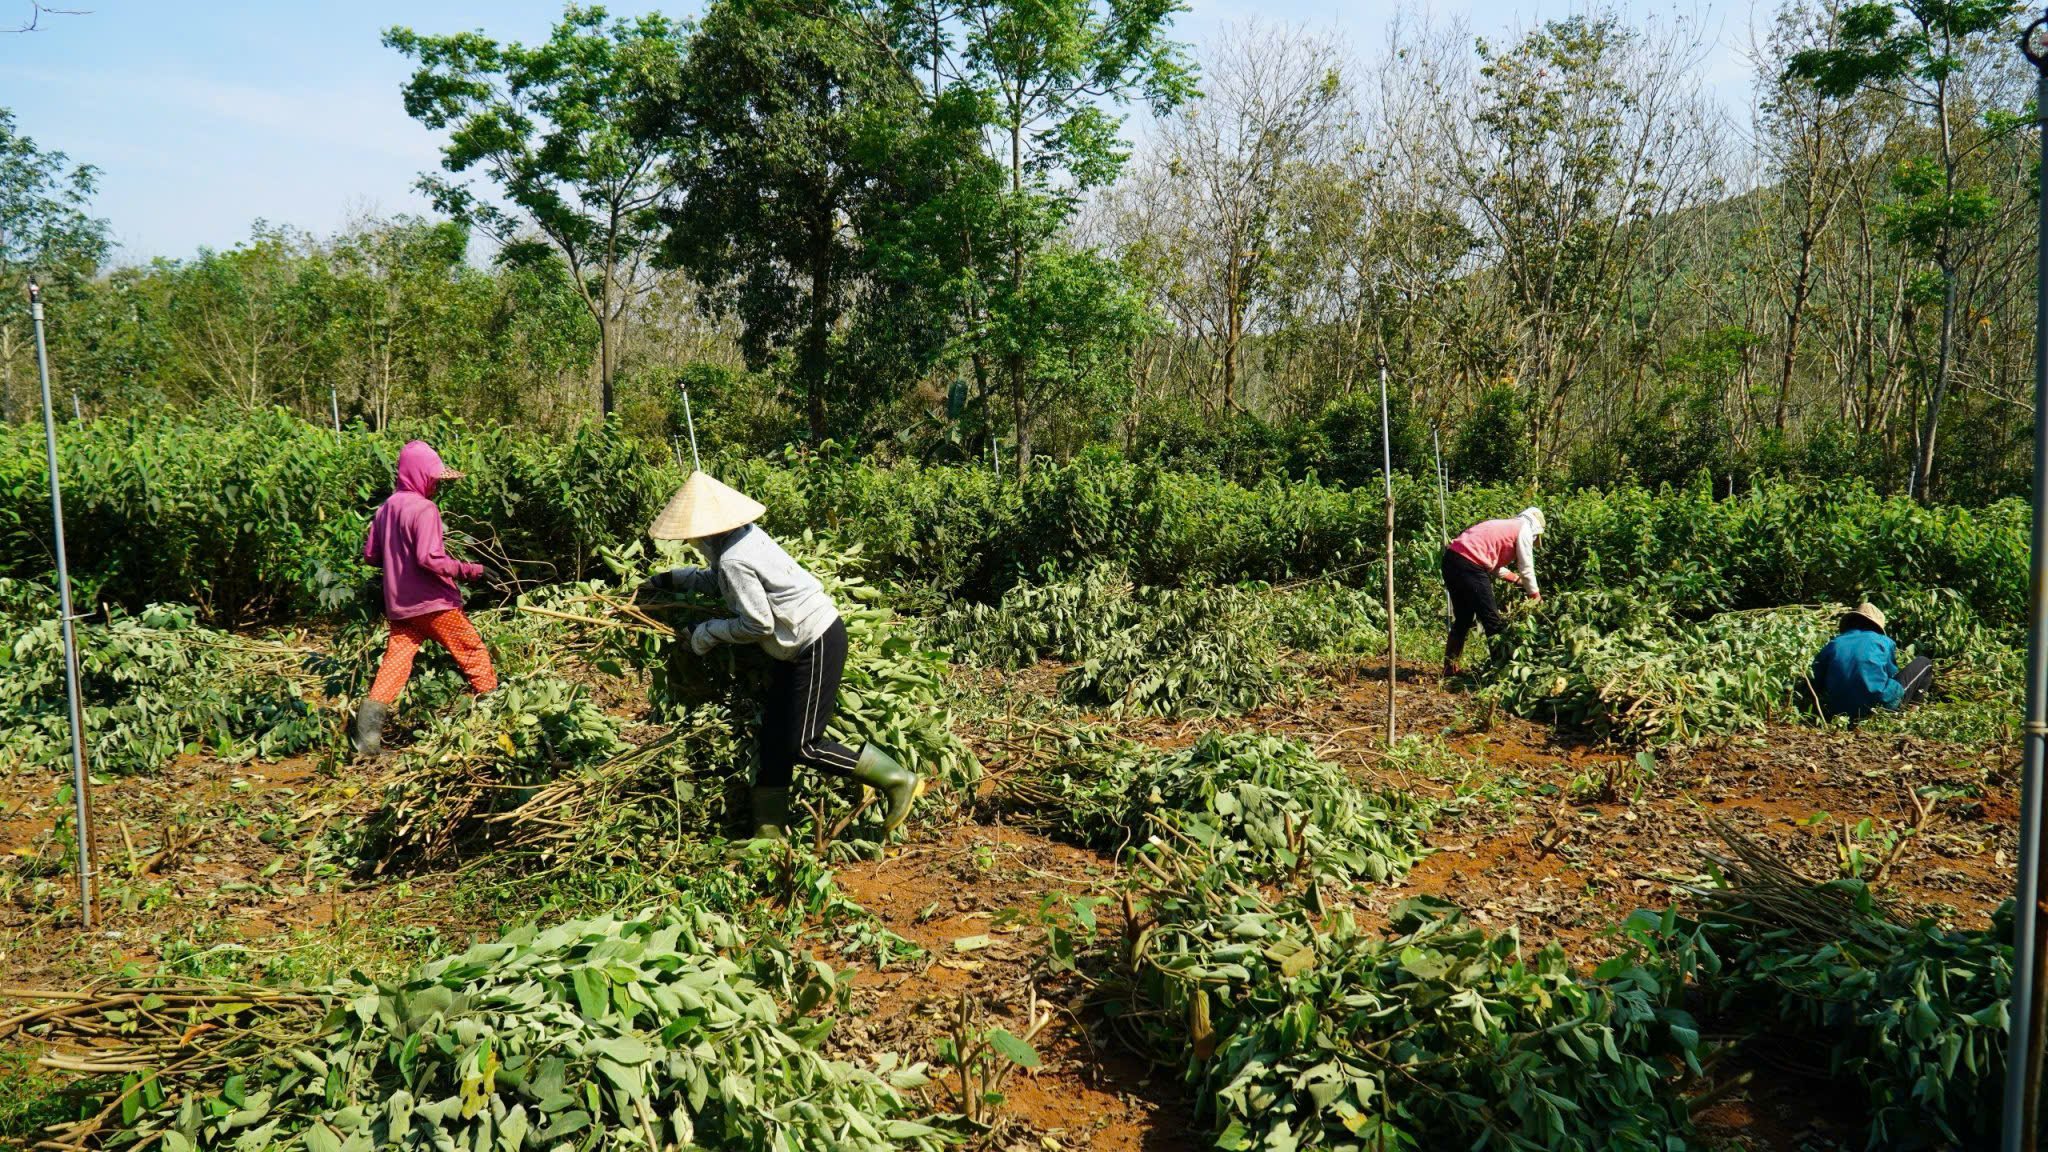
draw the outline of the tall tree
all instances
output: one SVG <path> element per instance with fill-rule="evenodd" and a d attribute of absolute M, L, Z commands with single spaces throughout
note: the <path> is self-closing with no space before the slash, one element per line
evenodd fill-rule
<path fill-rule="evenodd" d="M 310 413 L 309 400 L 321 362 L 314 350 L 318 342 L 317 299 L 311 282 L 313 242 L 306 234 L 257 222 L 250 240 L 225 251 L 203 249 L 194 261 L 162 263 L 171 340 L 176 356 L 171 373 L 184 398 L 197 402 L 221 399 L 247 412 L 283 403 Z"/>
<path fill-rule="evenodd" d="M 36 274 L 58 291 L 73 292 L 94 276 L 111 248 L 107 222 L 89 213 L 99 173 L 90 165 L 73 165 L 64 152 L 44 149 L 16 129 L 13 113 L 0 107 L 0 302 L 0 396 L 0 423 L 12 419 L 17 364 L 29 364 L 32 339 L 26 324 L 26 309 L 20 306 L 28 275 Z"/>
<path fill-rule="evenodd" d="M 1518 328 L 1519 378 L 1531 390 L 1527 411 L 1539 469 L 1558 460 L 1565 407 L 1605 363 L 1638 391 L 1657 326 L 1672 323 L 1673 311 L 1653 307 L 1680 268 L 1661 251 L 1671 225 L 1719 191 L 1711 172 L 1712 120 L 1698 101 L 1690 46 L 1676 37 L 1660 43 L 1621 23 L 1609 12 L 1548 22 L 1509 46 L 1481 43 L 1476 100 L 1456 91 L 1444 92 L 1446 135 L 1455 145 L 1451 177 L 1464 192 L 1488 235 L 1493 269 Z"/>
<path fill-rule="evenodd" d="M 1793 0 L 1780 10 L 1758 65 L 1757 138 L 1767 160 L 1772 184 L 1757 200 L 1764 242 L 1775 249 L 1773 282 L 1777 285 L 1781 343 L 1771 426 L 1781 436 L 1786 429 L 1804 326 L 1818 280 L 1822 246 L 1837 222 L 1856 181 L 1858 166 L 1869 162 L 1873 118 L 1866 102 L 1823 93 L 1788 72 L 1788 63 L 1799 52 L 1836 47 L 1840 28 L 1836 13 L 1801 0 Z"/>
<path fill-rule="evenodd" d="M 906 210 L 918 193 L 917 182 L 893 178 L 921 121 L 921 94 L 907 57 L 893 50 L 916 25 L 898 21 L 888 9 L 854 0 L 714 0 L 690 39 L 690 57 L 661 130 L 676 144 L 678 203 L 667 213 L 663 255 L 707 287 L 704 304 L 731 308 L 741 321 L 749 360 L 760 369 L 778 349 L 795 347 L 795 378 L 814 442 L 828 435 L 828 401 L 834 389 L 834 344 L 862 283 L 866 261 L 864 227 L 878 213 Z"/>
<path fill-rule="evenodd" d="M 1242 352 L 1264 306 L 1273 302 L 1283 265 L 1302 254 L 1291 251 L 1329 235 L 1328 216 L 1346 214 L 1356 201 L 1328 194 L 1339 184 L 1350 137 L 1349 102 L 1335 42 L 1298 30 L 1252 25 L 1233 29 L 1222 40 L 1221 58 L 1205 79 L 1205 93 L 1164 123 L 1134 190 L 1150 201 L 1143 213 L 1164 229 L 1151 239 L 1174 255 L 1162 293 L 1185 331 L 1208 349 L 1220 380 L 1220 408 L 1227 413 L 1241 405 L 1238 387 Z"/>
<path fill-rule="evenodd" d="M 453 176 L 482 169 L 505 205 L 481 197 L 467 181 L 424 175 L 419 184 L 441 210 L 486 229 L 507 247 L 526 242 L 530 229 L 561 254 L 597 328 L 601 413 L 611 414 L 618 328 L 649 281 L 649 259 L 660 236 L 659 209 L 674 186 L 659 136 L 646 130 L 648 121 L 673 99 L 684 58 L 683 28 L 659 13 L 608 23 L 603 7 L 570 5 L 548 40 L 535 46 L 498 42 L 478 32 L 429 37 L 404 27 L 387 30 L 383 42 L 419 64 L 403 93 L 408 114 L 431 128 L 449 131 L 442 167 Z"/>
<path fill-rule="evenodd" d="M 995 222 L 998 233 L 980 250 L 983 262 L 979 331 L 1005 330 L 1019 337 L 1004 344 L 997 359 L 1011 409 L 1017 474 L 1027 474 L 1032 456 L 1032 371 L 1035 363 L 1057 361 L 1057 350 L 1021 342 L 1028 329 L 1014 319 L 1029 314 L 1044 296 L 1027 282 L 1034 271 L 1062 267 L 1063 261 L 1035 261 L 1032 256 L 1054 242 L 1084 192 L 1113 181 L 1128 157 L 1117 120 L 1106 107 L 1141 100 L 1162 116 L 1193 93 L 1192 75 L 1179 44 L 1168 37 L 1171 19 L 1186 8 L 1183 0 L 957 0 L 954 14 L 961 31 L 956 80 L 983 103 L 989 146 L 1007 176 Z"/>
<path fill-rule="evenodd" d="M 2016 114 L 1980 103 L 1972 84 L 1972 59 L 2011 28 L 2018 6 L 2010 0 L 1911 0 L 1857 4 L 1840 11 L 1837 41 L 1793 54 L 1787 72 L 1828 97 L 1843 98 L 1867 88 L 1894 94 L 1921 112 L 1933 137 L 1931 151 L 1901 162 L 1892 181 L 1901 198 L 1891 220 L 1891 232 L 1931 261 L 1940 280 L 1940 319 L 1935 373 L 1927 394 L 1911 484 L 1925 493 L 1931 480 L 1941 410 L 1951 385 L 1958 312 L 1958 269 L 1967 237 L 1996 214 L 1996 200 L 1987 185 L 1971 179 L 1966 166 L 2021 123 Z"/>

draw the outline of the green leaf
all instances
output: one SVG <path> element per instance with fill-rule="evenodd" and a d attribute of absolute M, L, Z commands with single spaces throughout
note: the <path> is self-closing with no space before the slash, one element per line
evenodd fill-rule
<path fill-rule="evenodd" d="M 1031 1045 L 1003 1028 L 995 1027 L 986 1032 L 986 1038 L 992 1050 L 1013 1064 L 1026 1068 L 1038 1068 L 1041 1063 L 1039 1055 Z"/>

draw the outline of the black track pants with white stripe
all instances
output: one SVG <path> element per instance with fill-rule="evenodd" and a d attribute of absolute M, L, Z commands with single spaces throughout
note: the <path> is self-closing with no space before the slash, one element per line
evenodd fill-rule
<path fill-rule="evenodd" d="M 801 762 L 829 775 L 848 776 L 857 764 L 858 753 L 823 736 L 833 716 L 847 653 L 847 637 L 843 621 L 836 620 L 825 633 L 790 660 L 776 663 L 764 705 L 760 744 L 761 763 L 756 783 L 765 787 L 785 787 L 790 783 L 795 764 Z"/>

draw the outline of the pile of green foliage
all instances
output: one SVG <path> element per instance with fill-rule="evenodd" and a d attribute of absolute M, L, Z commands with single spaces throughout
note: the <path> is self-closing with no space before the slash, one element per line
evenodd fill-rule
<path fill-rule="evenodd" d="M 1370 596 L 1341 586 L 1319 585 L 1280 593 L 1257 584 L 1210 587 L 1135 587 L 1115 569 L 1100 566 L 1071 581 L 1016 585 L 994 605 L 970 603 L 954 606 L 931 623 L 931 634 L 959 655 L 1010 670 L 1051 657 L 1073 665 L 1059 679 L 1060 694 L 1070 703 L 1124 713 L 1171 715 L 1224 715 L 1245 712 L 1288 695 L 1292 689 L 1282 658 L 1286 649 L 1359 652 L 1383 626 L 1384 611 Z"/>
<path fill-rule="evenodd" d="M 1212 853 L 1218 861 L 1262 883 L 1309 876 L 1350 883 L 1398 880 L 1425 853 L 1421 843 L 1431 817 L 1431 808 L 1402 793 L 1368 791 L 1350 780 L 1341 768 L 1320 759 L 1300 740 L 1254 733 L 1208 734 L 1186 749 L 1170 753 L 1132 742 L 1101 748 L 1086 744 L 1046 772 L 1045 786 L 1061 829 L 1096 847 L 1115 849 L 1162 840 Z"/>
<path fill-rule="evenodd" d="M 889 609 L 882 591 L 861 577 L 858 549 L 836 549 L 806 533 L 781 542 L 819 581 L 847 627 L 848 655 L 830 737 L 854 747 L 873 742 L 943 788 L 966 791 L 980 778 L 980 762 L 953 728 L 955 692 L 947 678 L 948 654 L 923 642 L 915 626 Z M 659 593 L 641 587 L 648 574 L 660 568 L 702 562 L 684 549 L 670 549 L 656 558 L 638 542 L 602 553 L 610 578 L 563 585 L 531 594 L 522 601 L 535 607 L 605 613 L 626 609 L 661 620 L 662 627 L 619 626 L 592 630 L 589 657 L 605 667 L 639 670 L 649 675 L 649 698 L 657 713 L 674 719 L 711 703 L 726 709 L 744 730 L 756 731 L 771 659 L 757 649 L 719 646 L 707 657 L 694 656 L 683 637 L 696 621 L 730 614 L 718 598 Z"/>
<path fill-rule="evenodd" d="M 722 646 L 696 657 L 681 637 L 694 622 L 727 611 L 716 600 L 658 594 L 642 588 L 650 559 L 638 543 L 601 555 L 612 576 L 553 586 L 527 594 L 507 619 L 510 630 L 547 638 L 520 646 L 534 656 L 528 683 L 544 689 L 518 702 L 519 715 L 503 715 L 491 699 L 456 704 L 413 744 L 382 805 L 362 827 L 356 857 L 381 861 L 413 854 L 435 860 L 479 839 L 548 867 L 573 860 L 580 869 L 673 856 L 694 842 L 736 830 L 750 773 L 770 660 L 757 649 Z M 789 545 L 820 578 L 847 625 L 850 651 L 831 735 L 854 746 L 873 741 L 928 778 L 940 794 L 969 795 L 980 773 L 979 760 L 953 728 L 954 691 L 945 677 L 946 656 L 920 642 L 914 629 L 884 607 L 880 593 L 852 572 L 856 558 L 802 538 Z M 572 654 L 579 674 L 646 675 L 653 715 L 668 731 L 633 747 L 619 743 L 620 724 L 563 681 Z M 855 847 L 867 843 L 879 811 L 854 812 L 854 799 L 838 782 L 806 773 L 796 786 L 800 799 L 822 818 L 811 831 L 831 830 Z M 499 737 L 508 721 L 527 736 Z"/>
<path fill-rule="evenodd" d="M 600 762 L 626 750 L 618 721 L 595 706 L 583 688 L 555 677 L 540 676 L 505 681 L 494 693 L 466 698 L 455 708 L 432 719 L 421 738 L 404 751 L 375 808 L 357 821 L 351 853 L 381 869 L 399 858 L 430 864 L 447 860 L 480 832 L 487 817 L 518 808 L 538 790 L 564 773 Z"/>
<path fill-rule="evenodd" d="M 1606 1148 L 1666 1152 L 1690 1131 L 1679 1079 L 1696 1065 L 1697 1027 L 1676 1002 L 1681 986 L 1638 933 L 1621 956 L 1589 975 L 1576 973 L 1556 944 L 1526 959 L 1513 935 L 1489 936 L 1438 900 L 1410 900 L 1395 909 L 1390 937 L 1362 931 L 1346 895 L 1359 884 L 1397 880 L 1422 853 L 1429 809 L 1405 797 L 1367 794 L 1297 741 L 1259 734 L 1211 735 L 1176 753 L 1122 744 L 1102 751 L 1080 731 L 1033 783 L 1042 808 L 1058 812 L 1061 827 L 1100 847 L 1120 847 L 1127 862 L 1124 931 L 1099 952 L 1075 942 L 1095 939 L 1093 908 L 1082 908 L 1054 935 L 1056 963 L 1100 964 L 1094 1004 L 1117 1039 L 1147 1059 L 1180 1069 L 1219 1149 L 1378 1149 L 1424 1147 Z"/>
<path fill-rule="evenodd" d="M 1672 1069 L 1691 1064 L 1698 1039 L 1692 1019 L 1671 1003 L 1675 985 L 1639 950 L 1606 963 L 1590 977 L 1578 976 L 1555 943 L 1525 961 L 1513 936 L 1491 937 L 1465 924 L 1455 909 L 1427 899 L 1407 902 L 1393 913 L 1392 938 L 1362 932 L 1346 909 L 1319 911 L 1312 897 L 1268 899 L 1225 868 L 1190 869 L 1185 862 L 1146 896 L 1147 921 L 1126 940 L 1103 1006 L 1118 1034 L 1142 1054 L 1182 1069 L 1220 1149 L 1371 1149 L 1437 1147 L 1595 1148 L 1666 1152 L 1689 1130 L 1686 1109 L 1673 1084 Z"/>
<path fill-rule="evenodd" d="M 1518 615 L 1505 638 L 1505 653 L 1489 670 L 1485 696 L 1513 712 L 1628 743 L 1668 743 L 1753 728 L 1815 706 L 1807 677 L 1813 657 L 1837 631 L 1840 607 L 1789 607 L 1763 611 L 1721 613 L 1698 623 L 1681 618 L 1670 601 L 1627 588 L 1566 591 L 1553 597 L 1534 611 Z"/>
<path fill-rule="evenodd" d="M 1860 1092 L 1866 1100 L 1871 1148 L 1986 1147 L 1996 1143 L 2004 1076 L 2013 958 L 2012 903 L 2000 907 L 1986 930 L 1947 930 L 1931 920 L 1901 923 L 1879 904 L 1863 879 L 1816 882 L 1798 875 L 1755 842 L 1724 831 L 1735 855 L 1714 858 L 1720 885 L 1700 890 L 1701 908 L 1684 920 L 1667 919 L 1663 928 L 1668 949 L 1706 993 L 1712 1020 L 1738 1027 L 1824 1071 L 1847 1092 Z"/>
<path fill-rule="evenodd" d="M 667 910 L 623 919 L 603 917 L 545 929 L 522 928 L 385 984 L 352 979 L 304 990 L 144 986 L 72 1006 L 49 1021 L 19 1020 L 18 1026 L 49 1044 L 92 1038 L 96 1066 L 133 1068 L 116 1091 L 119 1103 L 100 1138 L 112 1148 L 299 1147 L 325 1152 L 411 1147 L 513 1150 L 587 1147 L 832 1148 L 869 1152 L 940 1148 L 941 1130 L 921 1121 L 902 1091 L 925 1083 L 923 1068 L 886 1059 L 870 1070 L 819 1053 L 849 986 L 821 962 L 802 961 L 712 912 Z M 185 1047 L 199 1030 L 212 1034 L 202 1049 Z"/>
<path fill-rule="evenodd" d="M 311 652 L 294 644 L 235 635 L 200 626 L 191 607 L 151 603 L 134 616 L 111 608 L 102 619 L 78 621 L 80 692 L 87 736 L 86 756 L 92 770 L 121 773 L 152 770 L 192 745 L 203 745 L 215 756 L 281 756 L 323 743 L 332 727 L 314 708 L 322 684 Z M 0 771 L 56 764 L 67 756 L 70 739 L 61 629 L 56 597 L 48 588 L 0 577 L 0 621 L 11 637 L 0 649 Z"/>

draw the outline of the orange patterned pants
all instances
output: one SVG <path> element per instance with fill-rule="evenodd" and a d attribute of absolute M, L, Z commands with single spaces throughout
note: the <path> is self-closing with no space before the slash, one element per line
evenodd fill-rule
<path fill-rule="evenodd" d="M 424 641 L 431 638 L 448 650 L 474 693 L 483 694 L 496 689 L 497 679 L 488 652 L 478 632 L 461 610 L 447 610 L 422 616 L 392 621 L 386 649 L 369 694 L 370 698 L 388 705 L 395 703 L 410 677 L 417 652 Z"/>

